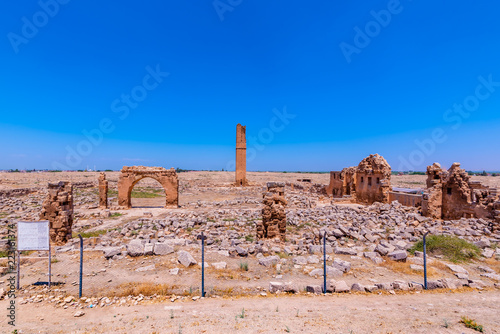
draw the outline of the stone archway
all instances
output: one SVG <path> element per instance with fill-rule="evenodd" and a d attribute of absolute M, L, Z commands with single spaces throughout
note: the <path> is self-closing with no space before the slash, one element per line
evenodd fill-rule
<path fill-rule="evenodd" d="M 125 208 L 131 208 L 131 194 L 134 187 L 139 181 L 145 178 L 152 178 L 159 182 L 165 190 L 166 200 L 165 206 L 178 206 L 178 178 L 175 170 L 172 168 L 168 170 L 162 167 L 156 167 L 134 166 L 130 167 L 124 166 L 121 171 L 118 182 L 118 205 Z"/>

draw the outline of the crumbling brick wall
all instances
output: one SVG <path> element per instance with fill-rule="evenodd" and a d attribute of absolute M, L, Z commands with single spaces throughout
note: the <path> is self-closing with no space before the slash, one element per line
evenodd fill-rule
<path fill-rule="evenodd" d="M 61 181 L 60 183 L 48 184 L 48 194 L 43 204 L 42 211 L 40 215 L 40 220 L 48 220 L 50 223 L 50 235 L 51 241 L 57 245 L 62 245 L 72 238 L 73 210 L 73 197 L 72 193 L 73 187 L 70 182 Z"/>
<path fill-rule="evenodd" d="M 104 209 L 108 208 L 108 181 L 106 180 L 106 176 L 104 172 L 101 172 L 99 176 L 99 181 L 98 179 L 99 187 L 99 207 Z"/>
<path fill-rule="evenodd" d="M 279 238 L 284 243 L 286 236 L 286 214 L 285 210 L 287 202 L 284 194 L 285 184 L 280 182 L 268 182 L 263 197 L 264 208 L 262 210 L 262 221 L 257 224 L 257 237 L 261 239 L 264 238 Z"/>

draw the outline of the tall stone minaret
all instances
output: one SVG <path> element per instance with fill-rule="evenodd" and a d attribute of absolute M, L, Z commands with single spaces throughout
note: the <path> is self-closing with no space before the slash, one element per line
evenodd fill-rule
<path fill-rule="evenodd" d="M 243 186 L 247 185 L 246 174 L 246 126 L 242 126 L 241 124 L 237 124 L 236 133 L 236 173 L 235 171 L 236 185 L 239 186 Z"/>

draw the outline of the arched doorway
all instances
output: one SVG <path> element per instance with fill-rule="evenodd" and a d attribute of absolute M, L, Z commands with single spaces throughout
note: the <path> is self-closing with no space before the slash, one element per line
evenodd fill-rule
<path fill-rule="evenodd" d="M 125 208 L 129 208 L 132 206 L 131 199 L 132 192 L 137 183 L 142 180 L 147 178 L 149 179 L 153 179 L 160 183 L 164 190 L 165 194 L 165 206 L 178 206 L 178 178 L 176 172 L 172 167 L 170 170 L 160 167 L 152 167 L 136 166 L 130 167 L 124 166 L 121 171 L 118 183 L 118 199 L 119 205 Z"/>
<path fill-rule="evenodd" d="M 166 202 L 166 194 L 164 189 L 162 185 L 156 180 L 150 177 L 146 177 L 139 180 L 134 184 L 130 190 L 130 202 L 132 208 L 160 208 L 165 206 Z"/>

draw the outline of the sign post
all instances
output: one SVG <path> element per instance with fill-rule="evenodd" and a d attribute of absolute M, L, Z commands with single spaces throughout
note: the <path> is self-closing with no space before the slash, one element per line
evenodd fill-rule
<path fill-rule="evenodd" d="M 20 255 L 21 251 L 49 251 L 48 276 L 48 283 L 49 289 L 51 284 L 51 258 L 50 235 L 49 233 L 50 225 L 49 221 L 34 221 L 30 222 L 22 221 L 17 222 L 17 256 L 18 260 L 17 269 L 17 289 L 20 288 Z"/>

